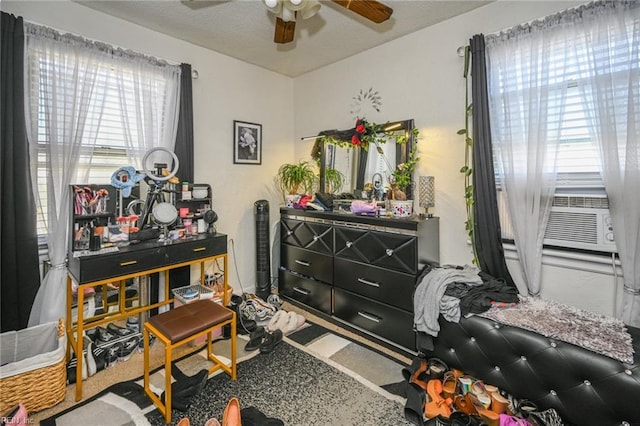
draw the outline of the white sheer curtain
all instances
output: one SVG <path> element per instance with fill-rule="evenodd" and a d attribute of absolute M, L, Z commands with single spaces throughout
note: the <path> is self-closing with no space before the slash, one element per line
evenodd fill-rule
<path fill-rule="evenodd" d="M 174 66 L 160 67 L 150 64 L 145 60 L 128 58 L 127 62 L 128 66 L 117 68 L 115 82 L 117 86 L 121 107 L 123 112 L 121 116 L 125 143 L 130 154 L 137 153 L 132 159 L 137 168 L 143 168 L 141 161 L 146 151 L 154 147 L 164 147 L 173 152 L 175 145 L 179 112 L 180 84 L 180 68 Z M 151 157 L 150 164 L 155 159 Z"/>
<path fill-rule="evenodd" d="M 70 193 L 68 185 L 77 178 L 82 182 L 87 176 L 78 176 L 78 164 L 83 146 L 90 146 L 96 142 L 96 120 L 99 120 L 104 106 L 104 87 L 98 84 L 98 75 L 102 66 L 98 58 L 97 52 L 84 49 L 82 42 L 71 38 L 57 39 L 55 32 L 26 24 L 26 69 L 26 107 L 30 125 L 28 132 L 31 153 L 32 171 L 36 171 L 37 161 L 45 161 L 49 164 L 47 177 L 48 227 L 48 252 L 52 267 L 46 275 L 36 296 L 30 315 L 29 326 L 65 318 L 66 296 L 66 268 L 65 261 L 69 237 Z M 39 120 L 47 120 L 44 129 L 40 126 Z M 47 143 L 39 146 L 40 139 L 46 139 Z M 37 184 L 37 177 L 32 181 Z M 38 188 L 33 189 L 38 195 Z"/>
<path fill-rule="evenodd" d="M 69 240 L 70 184 L 87 182 L 88 169 L 78 167 L 80 158 L 91 157 L 93 147 L 107 109 L 118 111 L 122 120 L 122 134 L 129 160 L 139 165 L 146 150 L 158 146 L 173 149 L 177 129 L 179 98 L 180 68 L 155 59 L 69 34 L 61 34 L 51 29 L 31 24 L 25 24 L 27 45 L 26 112 L 30 124 L 29 135 L 34 186 L 37 182 L 38 163 L 46 163 L 48 246 L 49 257 L 53 266 L 44 279 L 31 311 L 29 326 L 55 320 L 66 315 L 66 258 Z M 127 78 L 128 86 L 120 83 Z M 113 90 L 117 91 L 117 96 L 111 95 Z M 35 194 L 39 194 L 38 188 L 34 187 Z"/>
<path fill-rule="evenodd" d="M 489 97 L 493 146 L 497 154 L 496 168 L 501 181 L 513 227 L 514 239 L 528 291 L 531 296 L 539 296 L 541 285 L 541 268 L 543 239 L 555 191 L 556 177 L 556 157 L 561 128 L 559 118 L 565 107 L 567 85 L 560 80 L 557 71 L 564 66 L 563 61 L 570 47 L 556 42 L 562 37 L 560 28 L 552 29 L 542 25 L 531 27 L 518 27 L 486 39 Z"/>
<path fill-rule="evenodd" d="M 603 178 L 608 196 L 615 240 L 620 258 L 624 277 L 623 305 L 620 319 L 626 324 L 640 328 L 640 3 L 619 1 L 584 9 L 581 18 L 580 34 L 576 35 L 576 57 L 579 61 L 580 75 L 578 82 L 593 138 L 597 143 L 601 154 Z"/>

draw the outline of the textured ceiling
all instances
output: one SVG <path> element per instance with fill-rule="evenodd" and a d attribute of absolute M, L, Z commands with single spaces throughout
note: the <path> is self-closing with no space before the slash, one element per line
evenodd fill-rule
<path fill-rule="evenodd" d="M 321 1 L 322 7 L 314 17 L 297 22 L 294 41 L 287 44 L 273 43 L 275 16 L 268 11 L 261 0 L 222 0 L 218 1 L 196 0 L 111 0 L 97 1 L 74 0 L 79 4 L 151 29 L 288 76 L 294 77 L 340 60 L 489 3 L 488 1 L 457 1 L 441 0 L 383 1 L 394 10 L 392 17 L 382 24 L 376 24 L 330 1 Z"/>

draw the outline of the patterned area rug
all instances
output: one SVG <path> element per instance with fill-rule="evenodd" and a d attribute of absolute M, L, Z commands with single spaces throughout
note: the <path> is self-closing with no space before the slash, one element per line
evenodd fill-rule
<path fill-rule="evenodd" d="M 623 322 L 618 319 L 583 310 L 563 304 L 547 300 L 525 296 L 520 296 L 521 302 L 513 307 L 493 307 L 488 311 L 479 315 L 508 325 L 515 326 L 566 342 L 618 360 L 627 363 L 633 363 L 634 350 L 631 336 L 627 331 Z"/>
<path fill-rule="evenodd" d="M 211 417 L 220 419 L 224 408 L 231 397 L 239 397 L 241 408 L 254 407 L 268 417 L 280 419 L 287 425 L 350 425 L 363 424 L 396 426 L 410 424 L 403 418 L 404 391 L 401 371 L 403 364 L 359 343 L 355 343 L 320 326 L 307 323 L 304 327 L 287 337 L 270 354 L 242 353 L 247 336 L 239 336 L 238 345 L 239 349 L 238 378 L 235 383 L 225 374 L 214 374 L 208 381 L 203 391 L 192 399 L 188 412 L 172 411 L 172 425 L 184 417 L 189 417 L 191 425 L 202 425 Z M 43 421 L 42 425 L 164 425 L 164 419 L 144 394 L 141 380 L 116 384 L 96 396 L 66 411 Z M 210 365 L 203 349 L 176 361 L 176 365 L 184 374 L 191 375 Z M 223 355 L 229 353 L 229 340 L 214 342 L 214 352 Z M 159 371 L 152 375 L 151 381 L 157 392 L 162 392 L 163 374 Z"/>

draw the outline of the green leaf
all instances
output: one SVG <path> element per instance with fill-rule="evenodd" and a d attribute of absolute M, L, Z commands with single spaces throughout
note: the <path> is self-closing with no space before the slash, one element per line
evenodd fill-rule
<path fill-rule="evenodd" d="M 458 136 L 459 135 L 463 135 L 467 133 L 467 129 L 461 129 L 457 131 Z"/>
<path fill-rule="evenodd" d="M 466 173 L 469 168 L 468 166 L 463 166 L 462 168 L 461 166 L 460 173 Z"/>
<path fill-rule="evenodd" d="M 473 143 L 473 139 L 468 137 L 465 140 L 466 144 L 469 146 L 471 146 Z"/>
<path fill-rule="evenodd" d="M 472 169 L 467 167 L 467 170 L 465 170 L 465 176 L 470 176 L 472 173 Z"/>

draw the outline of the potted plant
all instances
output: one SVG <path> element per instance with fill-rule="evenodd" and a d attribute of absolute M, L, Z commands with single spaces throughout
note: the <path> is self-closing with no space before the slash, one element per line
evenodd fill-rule
<path fill-rule="evenodd" d="M 326 171 L 325 178 L 326 192 L 331 193 L 335 193 L 341 191 L 344 184 L 345 177 L 343 173 L 335 168 L 327 168 Z"/>
<path fill-rule="evenodd" d="M 314 181 L 316 176 L 315 171 L 311 162 L 302 160 L 297 163 L 287 163 L 280 166 L 277 176 L 277 181 L 280 188 L 285 196 L 285 202 L 288 207 L 292 207 L 294 200 L 300 192 L 305 193 L 312 191 Z"/>

